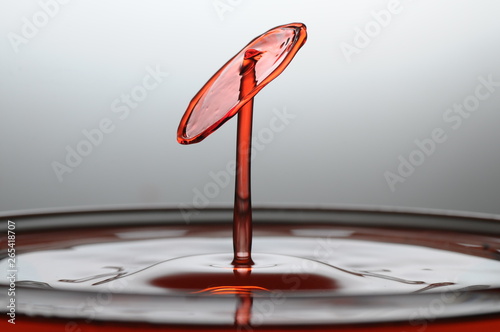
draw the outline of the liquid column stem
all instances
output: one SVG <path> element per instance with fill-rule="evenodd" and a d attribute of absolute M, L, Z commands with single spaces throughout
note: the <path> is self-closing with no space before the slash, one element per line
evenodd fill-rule
<path fill-rule="evenodd" d="M 233 223 L 233 240 L 234 258 L 232 264 L 236 266 L 250 266 L 254 264 L 251 258 L 252 234 L 252 217 L 250 171 L 252 127 L 253 105 L 253 97 L 245 105 L 241 107 L 238 114 L 237 135 L 236 160 L 236 181 Z M 240 98 L 242 98 L 252 91 L 256 84 L 255 75 L 255 65 L 260 56 L 248 57 L 245 56 L 241 70 Z"/>

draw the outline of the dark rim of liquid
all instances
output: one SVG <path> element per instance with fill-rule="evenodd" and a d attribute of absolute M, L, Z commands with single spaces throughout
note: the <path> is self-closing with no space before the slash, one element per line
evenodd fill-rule
<path fill-rule="evenodd" d="M 390 227 L 440 230 L 465 232 L 475 234 L 481 234 L 500 235 L 500 215 L 437 210 L 390 208 L 382 208 L 372 209 L 368 207 L 342 208 L 254 207 L 252 210 L 254 223 L 265 223 L 304 224 L 304 219 L 309 223 L 322 223 L 332 225 Z M 7 213 L 0 213 L 0 223 L 6 224 L 9 219 L 16 221 L 16 230 L 31 231 L 65 228 L 124 226 L 137 226 L 138 218 L 143 221 L 141 225 L 183 225 L 219 223 L 232 223 L 233 209 L 224 207 L 214 208 L 186 209 L 167 207 L 137 207 L 133 208 L 92 208 L 73 210 L 34 211 Z"/>
<path fill-rule="evenodd" d="M 404 294 L 365 295 L 347 296 L 329 294 L 325 292 L 295 293 L 285 294 L 280 300 L 264 294 L 254 298 L 253 307 L 274 309 L 260 315 L 259 325 L 306 325 L 368 323 L 436 319 L 500 313 L 500 288 L 480 289 L 472 287 L 457 291 Z M 337 208 L 333 209 L 289 208 L 253 208 L 253 218 L 256 225 L 268 223 L 297 225 L 306 223 L 340 226 L 388 227 L 409 230 L 413 229 L 447 231 L 500 237 L 500 217 L 491 215 L 412 210 Z M 16 233 L 44 231 L 55 229 L 85 228 L 119 226 L 137 226 L 137 219 L 142 221 L 139 227 L 150 225 L 178 225 L 231 224 L 233 211 L 229 208 L 213 208 L 200 210 L 186 218 L 185 211 L 175 208 L 140 208 L 20 213 L 0 216 L 2 225 L 6 226 L 8 219 L 16 222 Z M 238 299 L 233 296 L 209 296 L 193 294 L 171 295 L 154 295 L 113 293 L 109 302 L 103 310 L 94 313 L 93 320 L 122 321 L 144 321 L 151 311 L 174 307 L 177 311 L 188 310 L 193 306 L 206 310 L 198 322 L 190 317 L 165 312 L 160 321 L 156 318 L 151 322 L 163 324 L 174 324 L 233 325 L 232 321 L 213 319 L 207 323 L 203 315 L 217 317 L 217 312 L 210 313 L 219 304 L 237 305 Z M 101 292 L 73 291 L 33 288 L 19 285 L 17 289 L 18 313 L 30 316 L 45 316 L 69 319 L 86 319 L 85 315 L 75 310 L 89 298 L 100 298 L 104 296 Z M 344 312 L 343 316 L 331 314 L 331 319 L 323 317 L 319 319 L 314 313 L 320 310 L 331 312 Z M 0 284 L 0 292 L 7 294 L 8 287 Z M 7 249 L 1 249 L 0 258 L 6 258 Z M 120 310 L 127 311 L 129 315 L 117 314 Z"/>

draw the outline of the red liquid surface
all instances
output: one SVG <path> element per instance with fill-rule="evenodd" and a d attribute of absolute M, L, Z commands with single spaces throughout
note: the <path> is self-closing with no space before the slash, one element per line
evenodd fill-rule
<path fill-rule="evenodd" d="M 324 276 L 312 273 L 302 272 L 300 283 L 295 283 L 291 282 L 293 275 L 288 278 L 283 278 L 283 274 L 269 273 L 261 273 L 253 271 L 249 267 L 246 274 L 235 269 L 232 273 L 200 273 L 178 274 L 172 276 L 162 277 L 152 280 L 151 284 L 155 286 L 164 288 L 191 291 L 200 290 L 192 293 L 199 293 L 224 294 L 222 293 L 246 294 L 250 292 L 263 293 L 273 291 L 291 290 L 298 291 L 328 291 L 337 289 L 335 281 Z"/>
<path fill-rule="evenodd" d="M 273 302 L 273 296 L 282 292 L 293 295 L 311 291 L 335 292 L 345 287 L 356 289 L 357 285 L 386 280 L 388 285 L 409 287 L 410 293 L 429 292 L 431 284 L 439 288 L 452 279 L 433 280 L 422 278 L 427 272 L 417 271 L 424 267 L 434 270 L 437 264 L 412 267 L 406 272 L 402 270 L 393 274 L 388 271 L 368 272 L 363 257 L 351 256 L 348 261 L 355 261 L 352 266 L 327 267 L 326 274 L 320 274 L 321 270 L 304 268 L 289 272 L 288 279 L 275 271 L 271 261 L 282 262 L 286 256 L 254 253 L 255 265 L 251 268 L 237 268 L 226 262 L 229 254 L 210 254 L 221 249 L 205 244 L 190 248 L 195 243 L 210 238 L 214 244 L 230 239 L 230 227 L 221 225 L 182 225 L 166 227 L 123 227 L 52 231 L 45 234 L 24 232 L 18 238 L 19 259 L 25 266 L 32 266 L 45 257 L 51 262 L 51 269 L 62 268 L 55 276 L 71 276 L 77 266 L 81 277 L 68 291 L 77 290 L 81 284 L 83 292 L 98 287 L 104 287 L 118 276 L 127 282 L 126 292 L 134 292 L 136 286 L 152 286 L 159 295 L 165 289 L 200 296 L 191 300 L 179 298 L 179 306 L 188 312 L 179 311 L 178 315 L 192 315 L 193 308 L 191 302 L 201 298 L 208 302 L 197 310 L 211 309 L 221 315 L 228 315 L 231 320 L 225 324 L 204 324 L 202 320 L 193 318 L 192 325 L 141 323 L 132 321 L 127 323 L 90 318 L 56 319 L 42 317 L 52 306 L 46 297 L 35 299 L 34 308 L 44 308 L 34 317 L 28 317 L 19 311 L 15 327 L 2 320 L 0 324 L 2 331 L 130 331 L 134 330 L 155 331 L 371 331 L 469 331 L 473 328 L 491 332 L 500 327 L 500 318 L 493 316 L 475 316 L 451 319 L 439 319 L 439 315 L 411 321 L 410 317 L 389 323 L 367 323 L 324 325 L 311 324 L 302 326 L 286 324 L 262 324 L 258 318 L 263 312 L 272 315 L 275 311 L 284 314 L 289 308 L 300 314 L 301 308 L 287 306 L 291 298 Z M 348 244 L 344 241 L 364 241 L 368 244 L 380 242 L 378 246 L 401 243 L 406 246 L 410 243 L 484 258 L 495 261 L 500 251 L 500 239 L 491 236 L 437 231 L 384 229 L 356 227 L 344 227 L 309 224 L 305 225 L 256 224 L 255 228 L 257 248 L 268 253 L 273 244 L 293 241 L 286 250 L 312 255 L 316 250 L 304 250 L 300 244 L 317 234 L 332 237 L 331 248 L 337 250 Z M 146 254 L 151 249 L 143 246 L 152 241 L 165 244 L 168 250 L 159 250 L 164 253 L 183 245 L 188 247 L 184 253 L 169 252 L 172 257 L 188 255 L 156 264 L 156 258 L 149 260 Z M 396 269 L 402 264 L 398 259 L 408 260 L 411 256 L 401 257 L 395 254 L 395 263 L 391 257 L 377 263 L 379 268 Z M 144 261 L 152 267 L 136 272 L 122 263 L 133 260 Z M 72 284 L 49 278 L 32 280 L 56 288 Z M 109 249 L 101 254 L 107 258 L 88 256 L 102 245 Z M 236 300 L 227 308 L 217 301 L 223 297 Z M 350 305 L 356 298 L 345 297 L 339 309 Z M 102 300 L 110 298 L 108 288 L 96 288 L 96 292 L 103 291 Z M 412 271 L 421 277 L 410 280 L 400 279 Z M 210 249 L 206 255 L 189 255 L 189 252 L 198 252 L 203 248 Z M 110 268 L 110 262 L 116 262 L 116 272 L 102 273 Z M 107 308 L 101 304 L 93 301 L 97 313 Z M 214 260 L 213 265 L 199 265 L 196 261 Z M 493 289 L 496 285 L 482 284 L 483 289 Z M 119 305 L 121 290 L 117 289 L 116 297 Z M 318 241 L 318 249 L 329 251 Z M 62 266 L 61 262 L 69 261 L 75 264 Z M 480 285 L 460 284 L 459 288 Z M 128 251 L 137 253 L 136 257 L 129 257 Z M 421 308 L 429 310 L 431 304 L 427 303 Z M 54 303 L 64 304 L 63 297 Z M 399 251 L 388 248 L 385 253 Z M 381 251 L 372 256 L 386 255 Z M 23 256 L 32 252 L 38 256 Z M 19 294 L 18 301 L 26 300 Z M 338 315 L 334 310 L 327 315 Z M 299 262 L 288 256 L 292 263 Z M 379 279 L 387 275 L 390 279 Z M 415 257 L 422 257 L 415 251 Z M 359 265 L 357 272 L 352 269 Z M 293 279 L 301 281 L 289 283 Z M 166 299 L 172 296 L 165 293 Z"/>

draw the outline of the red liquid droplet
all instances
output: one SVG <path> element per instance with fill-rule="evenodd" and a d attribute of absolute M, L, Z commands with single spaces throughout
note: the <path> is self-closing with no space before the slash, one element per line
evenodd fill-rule
<path fill-rule="evenodd" d="M 250 171 L 253 104 L 253 97 L 267 84 L 281 73 L 291 61 L 296 53 L 306 41 L 306 26 L 300 23 L 294 23 L 274 28 L 253 40 L 217 72 L 194 97 L 184 115 L 178 129 L 178 143 L 187 144 L 199 142 L 209 135 L 239 111 L 238 120 L 236 162 L 236 182 L 234 208 L 233 239 L 234 258 L 232 264 L 239 267 L 249 267 L 254 264 L 251 257 L 252 233 L 252 215 L 250 183 L 251 179 Z"/>

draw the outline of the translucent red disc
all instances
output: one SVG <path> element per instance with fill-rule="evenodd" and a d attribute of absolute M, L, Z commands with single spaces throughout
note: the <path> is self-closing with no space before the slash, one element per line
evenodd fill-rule
<path fill-rule="evenodd" d="M 225 122 L 235 115 L 241 107 L 252 98 L 266 85 L 280 74 L 286 67 L 306 40 L 307 34 L 305 25 L 301 23 L 294 23 L 276 27 L 266 32 L 253 40 L 223 66 L 203 87 L 195 96 L 190 103 L 179 125 L 177 136 L 178 143 L 187 144 L 199 142 L 209 135 Z M 241 77 L 240 72 L 245 53 L 249 48 L 264 52 L 255 67 L 256 79 L 255 88 L 246 95 L 240 98 L 240 87 Z"/>

